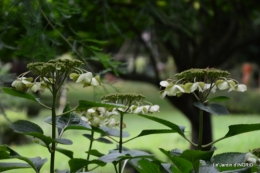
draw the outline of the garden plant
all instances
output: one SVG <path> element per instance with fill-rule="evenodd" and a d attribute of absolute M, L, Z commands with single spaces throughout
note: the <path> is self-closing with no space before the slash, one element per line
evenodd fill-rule
<path fill-rule="evenodd" d="M 260 123 L 256 124 L 246 124 L 230 125 L 227 133 L 221 138 L 206 144 L 202 144 L 203 134 L 203 120 L 204 112 L 208 112 L 214 115 L 223 115 L 228 114 L 228 110 L 218 102 L 229 100 L 229 98 L 225 96 L 210 97 L 210 94 L 222 90 L 243 92 L 247 90 L 246 86 L 231 78 L 229 72 L 212 68 L 200 69 L 191 69 L 177 74 L 172 78 L 160 82 L 162 89 L 159 93 L 160 97 L 170 96 L 181 97 L 182 94 L 193 94 L 197 101 L 193 105 L 198 108 L 200 124 L 198 144 L 194 143 L 184 134 L 185 127 L 177 125 L 169 121 L 156 117 L 160 109 L 159 106 L 146 101 L 144 95 L 133 93 L 113 93 L 106 95 L 101 98 L 101 102 L 97 102 L 85 100 L 79 100 L 78 105 L 72 109 L 68 103 L 62 113 L 58 114 L 56 110 L 57 100 L 62 87 L 67 78 L 86 87 L 91 86 L 98 86 L 102 85 L 99 76 L 94 77 L 92 73 L 80 67 L 84 64 L 80 60 L 62 59 L 57 59 L 46 62 L 39 62 L 27 64 L 29 71 L 18 76 L 12 84 L 12 88 L 2 88 L 2 92 L 18 97 L 24 98 L 38 103 L 51 111 L 51 116 L 43 120 L 50 125 L 52 130 L 51 136 L 45 135 L 41 127 L 35 123 L 25 120 L 19 120 L 15 122 L 9 127 L 16 132 L 33 137 L 35 142 L 45 147 L 50 156 L 50 173 L 59 172 L 59 173 L 94 172 L 97 167 L 103 167 L 111 163 L 114 167 L 114 172 L 119 173 L 124 172 L 127 161 L 140 173 L 157 173 L 161 172 L 176 173 L 188 173 L 192 172 L 199 173 L 230 172 L 260 172 L 260 148 L 247 153 L 231 152 L 214 155 L 214 149 L 213 145 L 218 141 L 244 133 L 253 131 L 260 130 Z M 189 149 L 182 151 L 173 147 L 172 151 L 167 151 L 162 148 L 158 149 L 166 155 L 169 161 L 168 163 L 163 162 L 151 154 L 144 151 L 128 149 L 124 147 L 124 144 L 142 136 L 167 133 L 173 135 L 179 135 L 197 148 L 196 150 Z M 0 162 L 0 172 L 16 169 L 28 168 L 32 168 L 36 173 L 40 172 L 41 168 L 48 159 L 37 156 L 33 158 L 22 156 L 6 145 L 0 146 L 0 160 L 17 159 L 22 162 Z M 86 150 L 86 158 L 73 158 L 73 151 L 61 148 L 60 145 L 70 145 L 74 142 L 69 139 L 64 139 L 63 134 L 69 130 L 81 130 L 89 132 L 83 136 L 89 139 L 89 146 Z M 130 134 L 124 131 L 125 126 L 124 117 L 128 114 L 135 114 L 146 119 L 164 125 L 166 129 L 145 129 L 136 136 L 130 138 Z M 59 152 L 70 158 L 68 165 L 69 170 L 61 170 L 55 167 L 55 152 Z M 43 91 L 48 88 L 52 95 L 52 105 L 46 105 L 29 92 Z M 95 142 L 110 143 L 116 143 L 115 149 L 110 151 L 98 151 L 92 148 Z M 37 76 L 36 78 L 26 77 L 28 73 L 32 73 Z M 209 146 L 213 148 L 209 151 L 205 151 Z M 100 137 L 95 138 L 96 134 L 100 134 Z"/>

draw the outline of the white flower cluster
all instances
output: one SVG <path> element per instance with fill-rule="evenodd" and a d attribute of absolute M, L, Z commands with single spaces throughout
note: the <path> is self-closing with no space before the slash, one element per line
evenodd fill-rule
<path fill-rule="evenodd" d="M 219 79 L 221 80 L 217 80 L 215 83 L 209 84 L 202 82 L 198 82 L 190 83 L 190 82 L 183 84 L 179 84 L 168 81 L 161 81 L 159 85 L 166 88 L 160 92 L 160 97 L 163 98 L 167 95 L 170 96 L 179 96 L 184 93 L 192 93 L 195 91 L 203 92 L 207 90 L 213 93 L 216 92 L 217 89 L 221 90 L 225 90 L 228 89 L 228 92 L 233 91 L 243 92 L 247 90 L 247 89 L 246 85 L 236 83 L 234 80 L 230 79 Z"/>
<path fill-rule="evenodd" d="M 53 83 L 55 81 L 51 78 L 41 77 L 40 81 L 39 82 L 35 81 L 37 80 L 33 81 L 33 78 L 29 77 L 29 78 L 22 76 L 23 77 L 18 77 L 11 85 L 18 91 L 26 92 L 29 89 L 34 92 L 39 91 L 43 92 L 45 90 L 46 86 Z M 91 72 L 87 72 L 82 74 L 72 73 L 70 75 L 70 79 L 77 83 L 82 83 L 84 87 L 91 86 L 95 86 L 102 85 L 100 78 L 97 76 L 93 77 L 93 75 Z M 35 78 L 38 79 L 39 77 Z"/>
<path fill-rule="evenodd" d="M 128 108 L 129 107 L 113 108 L 103 108 L 105 107 L 92 108 L 88 109 L 85 114 L 86 118 L 82 118 L 86 121 L 93 126 L 99 127 L 100 126 L 116 127 L 117 126 L 121 123 L 115 118 L 114 117 L 120 114 L 119 112 L 131 113 L 136 114 L 143 114 L 150 113 L 159 112 L 159 106 L 157 105 L 149 105 L 139 106 L 133 105 Z"/>
<path fill-rule="evenodd" d="M 93 74 L 91 72 L 87 72 L 82 74 L 72 73 L 70 75 L 70 80 L 71 78 L 74 82 L 79 83 L 85 84 L 84 85 L 83 87 L 91 86 L 95 86 L 102 85 L 101 81 L 100 80 L 99 76 L 93 77 Z"/>

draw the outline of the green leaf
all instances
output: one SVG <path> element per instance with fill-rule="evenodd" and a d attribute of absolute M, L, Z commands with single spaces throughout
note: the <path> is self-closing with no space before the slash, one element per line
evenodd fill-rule
<path fill-rule="evenodd" d="M 183 137 L 185 137 L 184 132 L 185 127 L 183 126 L 179 126 L 169 121 L 155 117 L 141 114 L 139 114 L 137 115 L 151 120 L 164 125 L 172 129 L 172 132 L 173 130 L 176 134 L 177 133 Z M 147 131 L 143 132 L 146 133 L 146 132 Z"/>
<path fill-rule="evenodd" d="M 4 93 L 14 96 L 22 98 L 31 100 L 37 102 L 37 100 L 33 95 L 23 92 L 18 91 L 12 88 L 7 87 L 3 87 L 2 90 Z"/>
<path fill-rule="evenodd" d="M 41 127 L 36 124 L 29 121 L 23 120 L 19 120 L 15 122 L 9 127 L 12 129 L 16 132 L 19 133 L 23 133 L 34 132 L 38 133 L 43 134 L 43 129 L 42 131 Z"/>
<path fill-rule="evenodd" d="M 138 163 L 140 167 L 140 173 L 157 173 L 161 172 L 160 169 L 159 165 L 156 164 L 152 162 L 147 160 L 148 159 L 140 159 L 142 160 L 138 161 Z"/>
<path fill-rule="evenodd" d="M 101 157 L 105 154 L 100 153 L 98 150 L 92 149 L 92 150 L 85 152 L 88 153 L 93 156 L 100 157 Z"/>
<path fill-rule="evenodd" d="M 104 166 L 107 164 L 99 160 L 95 160 L 87 161 L 86 159 L 76 158 L 75 158 L 70 160 L 69 159 L 70 173 L 75 173 L 79 170 L 90 164 L 94 164 L 100 166 Z"/>
<path fill-rule="evenodd" d="M 149 135 L 155 134 L 159 134 L 174 133 L 179 133 L 174 130 L 168 129 L 152 129 L 150 130 L 142 130 L 140 134 L 126 141 L 125 143 L 130 141 L 136 138 Z"/>
<path fill-rule="evenodd" d="M 194 105 L 195 106 L 202 110 L 203 110 L 212 114 L 219 115 L 224 115 L 229 114 L 229 112 L 226 107 L 223 106 L 219 104 L 208 104 L 206 107 L 203 103 L 199 102 L 195 102 Z"/>
<path fill-rule="evenodd" d="M 172 153 L 161 148 L 159 148 L 161 152 L 165 154 L 172 162 L 172 166 L 171 168 L 172 172 L 181 173 L 189 173 L 193 168 L 193 166 L 191 162 L 185 159 L 175 155 L 173 156 L 170 154 Z"/>
<path fill-rule="evenodd" d="M 28 163 L 29 167 L 33 168 L 36 172 L 37 173 L 39 173 L 41 168 L 43 165 L 47 160 L 48 159 L 41 159 L 40 157 L 30 158 L 25 157 L 21 156 L 16 152 L 10 148 L 6 146 L 0 146 L 0 150 L 3 154 L 5 152 L 5 158 L 3 159 L 17 159 L 22 160 Z M 13 164 L 9 162 L 9 164 L 7 161 L 8 165 L 2 165 L 3 167 L 4 168 L 0 168 L 1 169 L 9 169 L 7 170 L 14 169 L 18 169 L 19 165 L 11 165 Z M 23 164 L 19 166 L 25 166 Z M 9 156 L 6 157 L 6 155 L 7 155 Z M 7 166 L 5 167 L 3 166 Z"/>
<path fill-rule="evenodd" d="M 192 162 L 195 161 L 202 160 L 206 160 L 204 161 L 210 160 L 214 152 L 215 151 L 208 151 L 192 150 L 184 150 L 180 156 L 181 157 Z"/>
<path fill-rule="evenodd" d="M 207 101 L 209 102 L 222 102 L 230 100 L 230 98 L 225 96 L 216 96 L 218 97 L 211 98 Z"/>
<path fill-rule="evenodd" d="M 117 153 L 119 152 L 115 153 L 110 153 L 106 155 L 101 156 L 98 160 L 100 160 L 106 163 L 109 163 L 120 160 L 121 159 L 118 157 L 123 156 L 127 155 L 124 153 Z"/>
<path fill-rule="evenodd" d="M 73 158 L 73 154 L 74 154 L 72 151 L 68 150 L 58 147 L 57 146 L 55 150 L 58 151 L 58 152 L 63 154 L 68 157 L 72 159 Z"/>
<path fill-rule="evenodd" d="M 70 140 L 68 139 L 59 138 L 56 138 L 55 141 L 58 143 L 66 145 L 70 145 L 74 143 Z"/>
<path fill-rule="evenodd" d="M 110 128 L 108 127 L 103 126 L 98 128 L 100 130 L 97 130 L 97 132 L 101 130 L 102 131 L 103 131 L 101 134 L 105 135 L 104 136 L 108 135 L 106 136 L 111 136 L 118 137 L 120 136 L 120 132 L 119 129 Z M 122 137 L 125 138 L 130 136 L 131 135 L 127 132 L 123 131 Z M 92 127 L 94 130 L 95 132 L 97 128 Z M 104 131 L 105 133 L 103 133 Z"/>
<path fill-rule="evenodd" d="M 112 144 L 114 143 L 110 140 L 103 137 L 100 137 L 94 140 L 102 143 L 110 144 Z"/>
<path fill-rule="evenodd" d="M 79 130 L 90 130 L 91 128 L 91 127 L 88 123 L 83 120 L 77 115 L 73 113 L 69 113 L 61 116 L 56 116 L 56 126 L 59 130 L 59 132 L 63 132 L 70 129 Z M 44 121 L 47 123 L 52 124 L 52 117 L 50 116 L 51 117 L 47 117 Z"/>
<path fill-rule="evenodd" d="M 214 167 L 209 165 L 204 165 L 206 166 L 200 166 L 199 169 L 199 173 L 219 173 L 219 170 Z"/>
<path fill-rule="evenodd" d="M 23 120 L 19 120 L 15 122 L 10 126 L 11 130 L 12 128 L 15 132 L 23 134 L 30 136 L 32 136 L 41 140 L 45 143 L 46 146 L 49 146 L 50 143 L 54 142 L 62 144 L 68 144 L 70 143 L 69 140 L 59 139 L 52 139 L 51 137 L 43 135 L 43 130 L 36 124 L 29 121 Z"/>
<path fill-rule="evenodd" d="M 0 172 L 2 172 L 15 169 L 30 168 L 31 168 L 31 166 L 25 163 L 18 163 L 9 162 L 5 163 L 0 163 Z"/>
<path fill-rule="evenodd" d="M 223 137 L 226 138 L 231 137 L 236 135 L 244 133 L 253 131 L 260 130 L 260 123 L 256 124 L 245 124 L 231 125 L 229 126 L 229 130 L 227 134 Z"/>
<path fill-rule="evenodd" d="M 226 153 L 218 154 L 213 157 L 213 162 L 215 167 L 217 167 L 219 171 L 225 171 L 229 170 L 238 171 L 239 168 L 243 168 L 245 167 L 241 165 L 242 166 L 236 165 L 239 163 L 244 163 L 245 161 L 245 159 L 246 153 L 234 152 L 228 152 Z M 240 170 L 242 171 L 244 169 Z"/>
<path fill-rule="evenodd" d="M 77 108 L 75 109 L 79 111 L 81 110 L 85 110 L 95 107 L 103 107 L 108 108 L 125 107 L 122 105 L 111 103 L 106 103 L 96 102 L 85 100 L 79 100 L 79 104 Z"/>

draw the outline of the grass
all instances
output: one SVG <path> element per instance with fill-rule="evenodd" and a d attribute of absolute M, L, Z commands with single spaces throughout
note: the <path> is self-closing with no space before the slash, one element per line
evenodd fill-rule
<path fill-rule="evenodd" d="M 178 125 L 186 126 L 185 134 L 190 137 L 190 124 L 186 118 L 179 112 L 170 106 L 165 100 L 159 99 L 157 94 L 158 90 L 154 87 L 138 83 L 121 82 L 115 86 L 121 91 L 134 92 L 141 93 L 146 96 L 148 101 L 161 106 L 161 113 L 156 113 L 150 116 L 159 117 L 170 121 Z M 157 148 L 163 148 L 167 150 L 178 148 L 183 150 L 189 148 L 189 144 L 181 137 L 176 134 L 169 134 L 161 135 L 154 135 L 138 138 L 125 144 L 125 147 L 133 149 L 143 149 L 152 151 L 159 159 L 166 160 L 166 159 Z M 234 137 L 229 138 L 219 142 L 215 145 L 217 148 L 215 154 L 226 152 L 247 152 L 251 149 L 259 147 L 260 141 L 260 131 L 254 131 L 256 132 L 247 133 Z M 226 134 L 228 130 L 228 126 L 234 124 L 260 123 L 260 119 L 259 115 L 231 115 L 227 116 L 213 116 L 213 123 L 214 139 L 218 139 Z M 125 131 L 129 131 L 132 137 L 139 134 L 141 130 L 148 129 L 153 129 L 166 128 L 159 124 L 145 119 L 136 115 L 125 115 L 125 122 L 127 126 Z M 59 146 L 68 149 L 73 150 L 75 154 L 74 158 L 86 158 L 86 151 L 88 147 L 88 140 L 81 135 L 85 133 L 90 133 L 87 131 L 69 131 L 64 134 L 64 138 L 72 139 L 74 145 L 66 146 Z M 94 90 L 91 88 L 83 88 L 73 85 L 69 85 L 70 91 L 68 94 L 68 99 L 72 105 L 76 105 L 78 99 L 90 99 L 95 100 L 104 94 L 106 90 Z M 40 156 L 43 158 L 49 158 L 47 150 L 43 147 L 36 144 L 30 144 L 32 145 L 16 146 L 9 146 L 23 156 L 32 157 Z M 44 130 L 45 134 L 50 134 L 50 125 L 43 122 L 43 118 L 49 116 L 50 112 L 45 110 L 41 112 L 41 116 L 32 120 L 41 126 Z M 56 167 L 60 169 L 68 168 L 68 159 L 64 156 L 58 153 L 56 158 Z M 110 145 L 101 143 L 94 143 L 94 148 L 105 154 L 109 150 L 115 148 L 115 144 Z M 7 112 L 9 117 L 13 120 L 16 119 L 26 119 L 24 112 Z M 111 166 L 109 166 L 94 172 L 113 173 Z M 41 173 L 49 173 L 49 161 L 43 167 Z M 109 93 L 117 91 L 112 87 L 105 86 Z M 20 173 L 32 173 L 31 169 L 25 169 L 23 170 L 19 170 Z M 0 117 L 0 123 L 5 120 Z M 7 171 L 13 173 L 18 171 Z"/>

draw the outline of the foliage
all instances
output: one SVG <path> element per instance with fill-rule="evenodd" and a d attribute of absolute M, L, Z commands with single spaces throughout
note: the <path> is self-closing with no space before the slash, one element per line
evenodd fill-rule
<path fill-rule="evenodd" d="M 251 153 L 224 153 L 213 156 L 215 150 L 207 151 L 203 151 L 203 149 L 221 140 L 244 133 L 253 131 L 260 130 L 260 124 L 243 124 L 231 125 L 226 135 L 208 144 L 202 144 L 203 131 L 200 129 L 199 144 L 194 143 L 188 139 L 185 134 L 185 127 L 177 125 L 169 121 L 157 117 L 145 115 L 149 113 L 154 113 L 159 111 L 159 105 L 145 105 L 144 102 L 145 97 L 139 94 L 125 93 L 116 93 L 107 95 L 102 97 L 102 102 L 96 102 L 84 100 L 80 100 L 77 106 L 72 109 L 69 104 L 64 108 L 63 113 L 57 115 L 55 109 L 57 96 L 65 77 L 69 77 L 77 83 L 97 86 L 103 84 L 100 82 L 96 83 L 97 78 L 93 76 L 91 72 L 84 72 L 79 66 L 81 65 L 80 61 L 70 60 L 58 60 L 41 63 L 37 63 L 29 64 L 29 69 L 40 75 L 34 79 L 29 79 L 25 77 L 26 73 L 19 76 L 12 84 L 13 88 L 3 88 L 2 91 L 11 95 L 34 101 L 51 110 L 52 115 L 44 120 L 52 126 L 52 137 L 46 136 L 40 126 L 29 121 L 19 120 L 13 123 L 11 127 L 15 132 L 31 136 L 37 139 L 36 142 L 46 147 L 51 156 L 50 172 L 53 173 L 55 169 L 55 152 L 57 151 L 70 158 L 68 164 L 70 168 L 70 173 L 86 171 L 92 171 L 97 167 L 109 164 L 113 164 L 116 172 L 122 172 L 127 162 L 131 163 L 135 169 L 142 173 L 155 172 L 178 172 L 183 173 L 192 171 L 197 172 L 213 172 L 224 171 L 228 172 L 239 171 L 247 171 L 252 172 L 260 169 L 259 164 L 258 149 L 254 149 Z M 200 115 L 199 119 L 201 120 L 204 111 L 216 114 L 223 114 L 228 113 L 226 109 L 219 104 L 207 104 L 211 101 L 224 101 L 229 99 L 224 96 L 219 96 L 214 98 L 208 99 L 209 94 L 213 91 L 226 89 L 243 92 L 246 90 L 245 86 L 234 82 L 234 79 L 228 79 L 222 76 L 211 78 L 205 72 L 203 81 L 196 81 L 196 72 L 194 78 L 194 83 L 188 82 L 190 87 L 185 88 L 186 82 L 185 77 L 181 79 L 184 83 L 179 80 L 175 83 L 172 79 L 165 81 L 161 81 L 161 85 L 166 87 L 165 90 L 169 90 L 168 95 L 175 91 L 173 89 L 177 84 L 179 89 L 184 94 L 191 93 L 199 100 L 193 104 L 199 109 Z M 172 163 L 165 163 L 149 153 L 137 150 L 131 150 L 123 147 L 124 144 L 130 141 L 143 136 L 169 133 L 176 133 L 193 145 L 197 147 L 197 150 L 185 150 L 183 151 L 176 149 L 169 151 L 160 148 L 160 150 Z M 29 158 L 20 155 L 7 146 L 3 145 L 0 148 L 0 160 L 13 159 L 18 159 L 27 163 L 20 163 L 6 162 L 0 165 L 0 170 L 4 171 L 13 169 L 32 168 L 37 172 L 40 172 L 41 167 L 47 160 L 39 157 Z M 74 152 L 57 146 L 58 144 L 69 145 L 76 141 L 62 138 L 62 135 L 69 130 L 85 130 L 91 134 L 83 134 L 89 141 L 89 148 L 85 159 L 79 158 L 74 158 Z M 146 129 L 142 131 L 138 135 L 127 140 L 122 139 L 130 135 L 122 130 L 125 128 L 124 117 L 128 114 L 135 114 L 148 120 L 154 121 L 165 126 L 165 129 Z M 38 99 L 25 92 L 28 90 L 42 90 L 46 87 L 52 94 L 52 106 L 45 105 Z M 105 154 L 93 149 L 94 142 L 100 142 L 108 144 L 116 143 L 118 147 Z M 99 133 L 100 137 L 94 139 L 94 133 Z M 40 82 L 36 81 L 40 79 L 41 85 L 32 88 Z M 116 114 L 119 118 L 118 121 L 114 118 Z M 90 156 L 98 157 L 90 160 Z M 203 121 L 200 121 L 200 128 L 201 129 Z M 217 71 L 209 69 L 213 73 Z M 67 170 L 61 170 L 60 171 L 67 172 Z M 171 85 L 166 81 L 172 82 Z M 118 141 L 115 137 L 119 137 Z"/>

